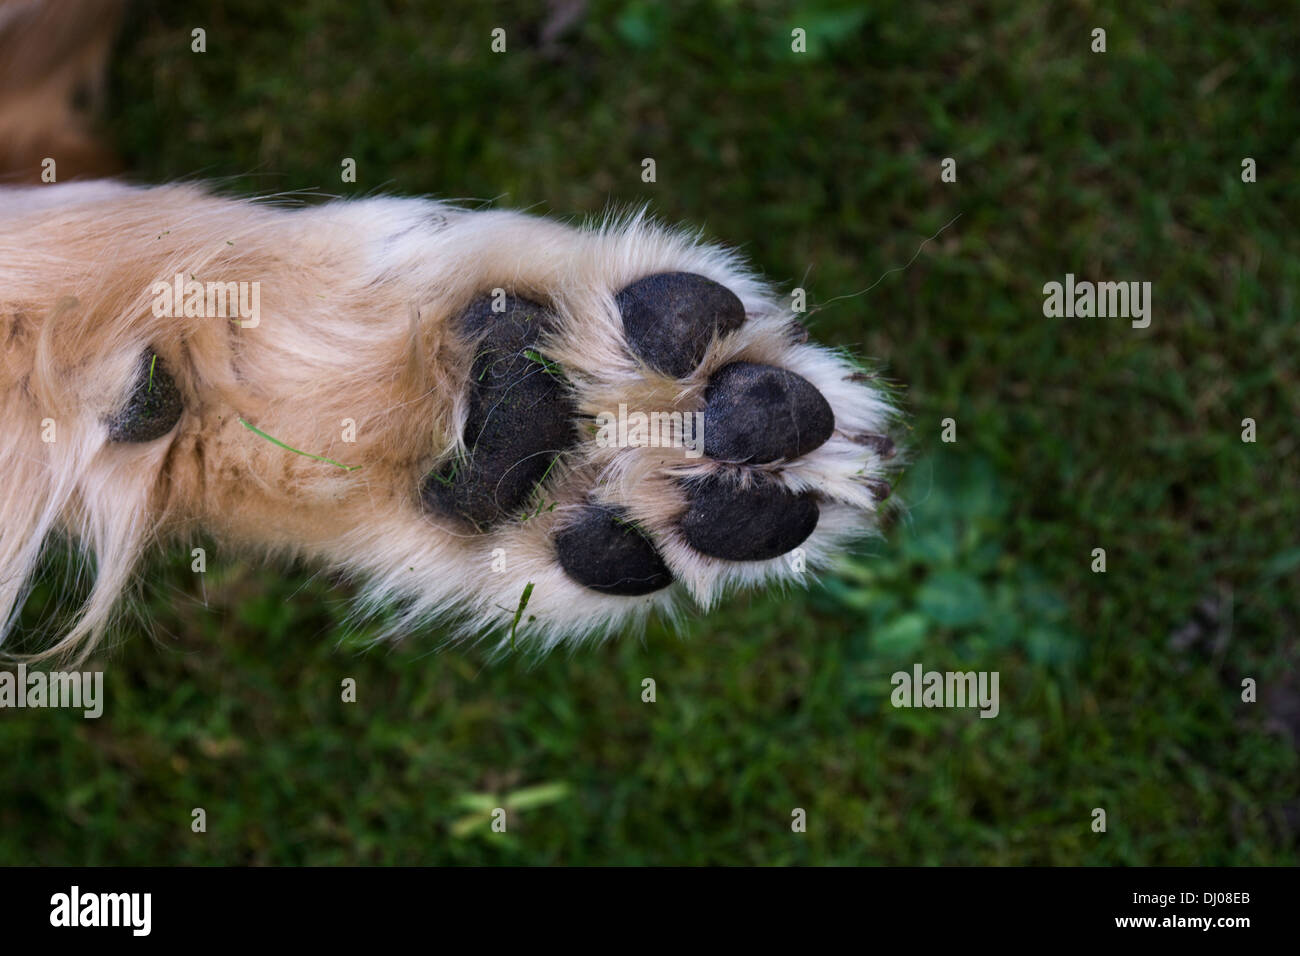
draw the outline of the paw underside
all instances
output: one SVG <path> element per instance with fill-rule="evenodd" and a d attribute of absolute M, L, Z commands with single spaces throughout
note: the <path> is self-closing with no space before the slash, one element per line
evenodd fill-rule
<path fill-rule="evenodd" d="M 710 594 L 682 574 L 709 566 L 733 580 L 756 583 L 771 578 L 763 563 L 790 553 L 826 524 L 828 541 L 843 541 L 845 529 L 871 528 L 869 514 L 891 492 L 884 478 L 895 445 L 883 431 L 893 413 L 859 372 L 802 341 L 806 333 L 756 355 L 727 345 L 748 335 L 750 342 L 774 346 L 793 330 L 748 316 L 740 298 L 720 283 L 693 273 L 664 271 L 632 282 L 614 296 L 622 330 L 603 327 L 595 347 L 619 343 L 601 360 L 570 350 L 568 370 L 544 354 L 565 322 L 557 311 L 526 298 L 501 294 L 477 299 L 451 320 L 451 332 L 467 348 L 461 441 L 418 480 L 418 504 L 435 523 L 459 537 L 483 539 L 536 518 L 552 495 L 565 506 L 538 529 L 546 535 L 540 559 L 583 588 L 603 595 L 637 597 L 668 589 L 677 577 L 696 596 Z M 685 458 L 656 451 L 633 481 L 606 483 L 604 476 L 636 457 L 636 450 L 593 454 L 594 420 L 600 416 L 569 372 L 592 379 L 592 364 L 613 361 L 619 368 L 613 402 L 624 403 L 623 389 L 644 386 L 683 413 L 680 436 L 692 449 Z M 182 414 L 180 391 L 161 359 L 150 350 L 142 355 L 123 408 L 105 422 L 111 442 L 149 443 L 172 431 Z M 802 359 L 820 384 L 780 365 Z M 864 518 L 846 524 L 842 511 L 846 504 Z M 845 417 L 838 422 L 827 392 Z"/>
<path fill-rule="evenodd" d="M 507 295 L 504 300 L 478 299 L 454 320 L 456 331 L 474 346 L 461 448 L 422 479 L 420 498 L 426 511 L 470 534 L 487 534 L 507 523 L 527 520 L 530 503 L 542 499 L 558 463 L 591 437 L 592 415 L 583 415 L 565 370 L 540 352 L 559 319 L 546 306 Z M 829 441 L 837 426 L 830 402 L 806 379 L 788 369 L 749 361 L 731 361 L 713 371 L 703 391 L 698 441 L 704 460 L 718 467 L 678 478 L 681 506 L 673 533 L 698 555 L 722 562 L 763 562 L 793 551 L 815 531 L 821 513 L 816 489 L 793 490 L 775 478 L 772 467 L 795 462 Z M 625 287 L 616 297 L 627 347 L 637 362 L 655 376 L 680 380 L 696 371 L 713 341 L 737 331 L 747 320 L 743 302 L 727 288 L 700 275 L 677 272 L 650 275 Z M 664 589 L 675 580 L 652 534 L 631 517 L 629 502 L 601 500 L 593 493 L 566 510 L 552 533 L 554 556 L 570 580 L 602 594 L 636 596 Z M 881 460 L 891 457 L 893 445 L 885 435 L 855 435 Z M 877 501 L 888 494 L 888 485 L 875 478 L 869 488 Z"/>

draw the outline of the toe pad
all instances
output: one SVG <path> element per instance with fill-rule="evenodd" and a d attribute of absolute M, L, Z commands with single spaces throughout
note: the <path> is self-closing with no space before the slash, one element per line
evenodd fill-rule
<path fill-rule="evenodd" d="M 720 284 L 696 274 L 675 272 L 651 275 L 627 286 L 616 297 L 630 348 L 645 364 L 676 379 L 686 376 L 698 366 L 715 335 L 723 335 L 740 327 L 745 321 L 744 306 L 736 295 Z"/>
<path fill-rule="evenodd" d="M 705 454 L 718 461 L 764 463 L 793 459 L 811 452 L 829 439 L 834 430 L 834 415 L 828 402 L 812 384 L 797 374 L 774 366 L 745 362 L 734 362 L 723 367 L 713 375 L 705 392 L 706 407 L 704 413 Z"/>
<path fill-rule="evenodd" d="M 673 579 L 663 560 L 649 540 L 626 519 L 624 510 L 604 505 L 589 504 L 557 534 L 555 542 L 558 558 L 566 573 L 578 583 L 602 593 L 631 596 L 648 594 L 668 586 Z"/>
<path fill-rule="evenodd" d="M 819 509 L 811 493 L 795 494 L 771 480 L 761 480 L 745 488 L 728 476 L 712 476 L 692 485 L 688 491 L 689 506 L 680 526 L 688 545 L 707 556 L 736 561 L 767 560 L 785 554 L 803 542 L 815 529 L 819 519 Z"/>

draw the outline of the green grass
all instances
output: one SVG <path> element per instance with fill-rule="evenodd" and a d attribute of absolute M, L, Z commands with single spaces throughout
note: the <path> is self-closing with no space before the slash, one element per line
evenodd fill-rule
<path fill-rule="evenodd" d="M 185 15 L 162 3 L 136 7 L 115 57 L 109 129 L 137 179 L 209 176 L 234 192 L 429 193 L 578 218 L 640 203 L 743 250 L 770 277 L 808 289 L 813 335 L 884 361 L 910 412 L 915 463 L 898 489 L 909 516 L 813 589 L 742 595 L 676 633 L 659 624 L 600 648 L 492 663 L 484 649 L 440 650 L 436 629 L 395 648 L 364 650 L 367 631 L 344 637 L 350 586 L 305 568 L 260 568 L 209 550 L 208 573 L 191 574 L 188 548 L 159 558 L 107 664 L 105 716 L 96 722 L 54 712 L 0 712 L 0 863 L 210 863 L 1295 864 L 1300 824 L 1297 448 L 1300 260 L 1294 107 L 1298 23 L 1289 4 L 1082 5 L 596 2 L 548 56 L 536 50 L 546 5 L 319 1 L 291 5 L 207 0 Z M 919 660 L 928 668 L 999 671 L 1002 714 L 893 709 L 888 675 Z M 1043 318 L 1041 285 L 1064 276 L 1154 283 L 1154 320 L 1145 331 L 1120 320 Z M 58 619 L 79 593 L 53 576 L 35 591 L 24 620 Z M 208 54 L 188 52 L 192 27 L 206 27 Z M 508 833 L 491 832 L 492 807 L 509 806 Z M 1108 29 L 1108 53 L 1089 52 L 1092 27 Z M 488 52 L 494 26 L 507 28 L 508 53 Z M 790 53 L 793 27 L 807 29 L 809 53 Z M 1242 678 L 1258 680 L 1259 703 L 1240 702 Z M 957 159 L 958 183 L 940 183 L 940 160 Z M 1259 182 L 1241 183 L 1242 157 L 1258 160 Z M 344 157 L 357 159 L 358 183 L 339 182 Z M 207 809 L 207 833 L 190 833 L 192 808 Z M 793 808 L 808 810 L 807 834 L 790 832 Z M 1107 809 L 1108 832 L 1091 832 L 1092 808 Z M 656 158 L 658 182 L 641 182 L 642 158 Z M 1106 548 L 1107 573 L 1090 572 L 1093 548 Z M 957 443 L 940 442 L 942 419 L 956 419 Z M 1258 422 L 1257 443 L 1239 440 L 1244 417 Z M 347 677 L 357 681 L 357 703 L 340 702 Z"/>
<path fill-rule="evenodd" d="M 292 453 L 318 461 L 330 464 L 346 471 L 358 470 L 361 466 L 357 465 L 350 466 L 342 464 L 332 459 L 299 450 L 270 435 L 240 417 L 239 423 L 248 430 L 277 446 Z"/>

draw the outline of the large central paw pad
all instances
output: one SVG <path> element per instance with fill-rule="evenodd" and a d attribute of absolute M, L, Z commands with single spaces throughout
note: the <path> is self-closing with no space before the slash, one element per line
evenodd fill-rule
<path fill-rule="evenodd" d="M 593 321 L 564 347 L 566 323 L 582 324 L 581 315 L 512 296 L 494 311 L 488 298 L 474 302 L 453 325 L 474 349 L 460 453 L 424 478 L 421 496 L 427 510 L 496 537 L 537 517 L 532 501 L 553 501 L 543 520 L 551 560 L 569 580 L 597 594 L 628 598 L 652 594 L 680 581 L 704 599 L 728 580 L 758 581 L 751 569 L 781 557 L 812 539 L 829 513 L 828 542 L 842 540 L 851 523 L 844 518 L 845 507 L 870 511 L 887 491 L 881 463 L 893 453 L 892 441 L 874 429 L 888 418 L 887 408 L 848 365 L 826 349 L 790 342 L 788 322 L 769 307 L 750 323 L 742 298 L 710 278 L 686 272 L 663 272 L 634 281 L 612 295 L 621 328 Z M 647 401 L 699 430 L 693 455 L 635 443 L 596 453 L 590 424 L 613 397 L 622 409 Z M 571 344 L 593 334 L 616 338 L 626 357 L 613 369 Z M 566 367 L 545 356 L 556 342 Z M 836 421 L 835 400 L 845 406 L 848 422 Z M 763 567 L 758 576 L 784 571 Z"/>
<path fill-rule="evenodd" d="M 506 296 L 503 310 L 495 312 L 491 298 L 478 299 L 460 318 L 460 331 L 475 343 L 475 356 L 471 367 L 468 411 L 463 438 L 468 457 L 456 459 L 425 479 L 421 496 L 428 507 L 462 518 L 479 530 L 486 530 L 519 513 L 560 454 L 577 441 L 576 413 L 560 373 L 537 352 L 538 342 L 555 318 L 537 303 Z"/>

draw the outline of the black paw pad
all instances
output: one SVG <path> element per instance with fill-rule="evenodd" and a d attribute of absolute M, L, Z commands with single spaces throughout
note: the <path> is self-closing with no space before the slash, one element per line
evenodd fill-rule
<path fill-rule="evenodd" d="M 541 305 L 522 299 L 506 296 L 504 312 L 493 312 L 491 298 L 478 299 L 458 320 L 462 331 L 477 343 L 470 374 L 469 408 L 463 439 L 469 455 L 425 477 L 420 496 L 427 507 L 465 519 L 481 531 L 520 512 L 561 453 L 577 441 L 575 425 L 576 413 L 560 369 L 546 360 L 533 348 L 553 319 Z"/>
<path fill-rule="evenodd" d="M 684 377 L 697 367 L 715 335 L 723 335 L 740 327 L 745 320 L 744 307 L 738 297 L 725 287 L 702 276 L 677 272 L 652 275 L 635 282 L 618 293 L 616 298 L 631 350 L 649 366 L 674 378 Z"/>
<path fill-rule="evenodd" d="M 120 412 L 107 421 L 109 440 L 115 442 L 139 443 L 152 441 L 170 432 L 179 420 L 183 410 L 180 393 L 173 379 L 165 369 L 163 361 L 150 349 L 145 352 L 138 367 L 126 404 Z"/>
<path fill-rule="evenodd" d="M 813 532 L 819 520 L 819 509 L 811 493 L 792 493 L 774 482 L 764 481 L 745 487 L 725 476 L 715 476 L 693 485 L 688 492 L 689 507 L 680 525 L 688 544 L 702 554 L 731 561 L 751 561 L 775 558 L 795 548 Z"/>
<path fill-rule="evenodd" d="M 834 416 L 828 401 L 810 382 L 793 372 L 772 366 L 745 362 L 733 362 L 718 370 L 711 379 L 705 393 L 704 428 L 705 454 L 714 459 L 732 462 L 764 463 L 797 458 L 822 445 L 834 432 Z"/>
<path fill-rule="evenodd" d="M 668 586 L 673 579 L 661 556 L 645 535 L 626 519 L 624 510 L 606 505 L 591 504 L 586 506 L 575 520 L 565 526 L 556 536 L 555 543 L 560 564 L 569 576 L 586 587 L 604 593 L 629 596 L 644 595 Z"/>

